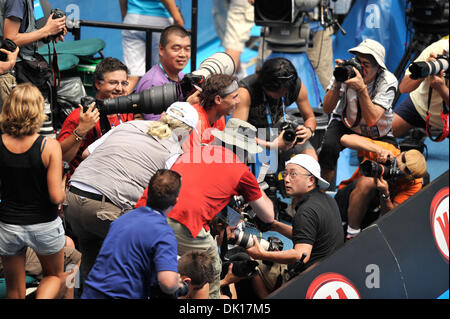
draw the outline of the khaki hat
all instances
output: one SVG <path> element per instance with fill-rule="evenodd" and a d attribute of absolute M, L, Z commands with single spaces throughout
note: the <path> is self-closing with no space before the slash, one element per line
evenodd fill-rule
<path fill-rule="evenodd" d="M 420 151 L 414 149 L 405 152 L 405 162 L 406 166 L 409 170 L 412 176 L 416 178 L 420 178 L 424 176 L 426 174 L 427 170 L 427 166 L 426 161 L 423 155 Z"/>
<path fill-rule="evenodd" d="M 370 39 L 365 39 L 365 40 L 361 42 L 358 46 L 350 49 L 347 51 L 353 54 L 358 53 L 371 55 L 376 61 L 380 67 L 384 68 L 382 69 L 387 69 L 384 60 L 385 62 L 385 49 L 382 44 L 374 40 Z"/>
<path fill-rule="evenodd" d="M 256 127 L 255 127 L 249 123 L 236 118 L 232 118 L 228 120 L 224 131 L 216 130 L 218 129 L 212 131 L 212 135 L 219 139 L 223 142 L 227 144 L 234 145 L 238 147 L 247 151 L 251 154 L 261 153 L 263 149 L 257 145 L 255 139 L 257 131 Z"/>

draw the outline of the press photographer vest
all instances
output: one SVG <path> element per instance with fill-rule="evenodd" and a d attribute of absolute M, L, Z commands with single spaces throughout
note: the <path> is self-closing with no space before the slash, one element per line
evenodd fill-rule
<path fill-rule="evenodd" d="M 33 0 L 25 0 L 27 15 L 26 29 L 24 33 L 28 33 L 32 32 L 36 30 L 36 23 L 34 15 L 34 5 Z M 17 56 L 17 61 L 21 61 L 22 59 L 29 60 L 34 60 L 33 54 L 37 51 L 37 42 L 34 42 L 28 45 L 20 47 L 20 53 L 18 57 Z M 3 39 L 3 35 L 5 15 L 5 7 L 7 0 L 0 0 L 0 46 Z"/>
<path fill-rule="evenodd" d="M 264 128 L 273 127 L 283 116 L 283 99 L 271 99 L 265 94 L 261 84 L 258 79 L 258 74 L 253 74 L 241 80 L 239 86 L 248 89 L 251 99 L 249 114 L 247 122 L 253 125 L 257 128 Z M 298 77 L 297 79 L 295 87 L 289 90 L 287 94 L 284 98 L 285 105 L 288 106 L 296 101 L 301 87 L 301 81 Z M 271 123 L 269 123 L 267 112 L 268 108 L 270 114 Z M 269 134 L 266 134 L 267 138 L 269 138 Z"/>

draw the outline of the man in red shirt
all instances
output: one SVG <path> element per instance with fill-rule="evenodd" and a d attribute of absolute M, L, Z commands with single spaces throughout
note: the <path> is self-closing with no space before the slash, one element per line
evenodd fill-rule
<path fill-rule="evenodd" d="M 223 74 L 216 74 L 210 76 L 207 80 L 200 94 L 200 103 L 193 105 L 199 114 L 199 120 L 196 129 L 191 135 L 190 140 L 183 145 L 183 149 L 186 150 L 188 146 L 192 147 L 197 146 L 203 143 L 206 144 L 214 140 L 214 136 L 210 133 L 213 129 L 217 129 L 221 131 L 225 130 L 225 116 L 232 115 L 239 101 L 238 89 L 239 87 L 237 81 L 231 76 Z"/>
<path fill-rule="evenodd" d="M 100 115 L 98 110 L 92 103 L 85 113 L 81 106 L 70 113 L 64 122 L 58 137 L 63 153 L 63 160 L 69 162 L 70 167 L 69 178 L 81 162 L 83 151 L 92 143 L 96 140 L 101 137 L 100 120 Z M 128 69 L 121 61 L 115 58 L 108 57 L 102 60 L 97 66 L 94 75 L 94 86 L 96 90 L 96 100 L 102 100 L 127 95 L 128 77 Z M 112 128 L 120 124 L 134 119 L 133 114 L 113 114 L 107 117 Z"/>
<path fill-rule="evenodd" d="M 233 118 L 228 121 L 224 131 L 214 130 L 212 133 L 223 145 L 206 144 L 201 146 L 201 156 L 192 156 L 192 150 L 182 155 L 171 168 L 182 176 L 182 184 L 178 201 L 169 215 L 168 222 L 172 227 L 177 238 L 179 256 L 192 249 L 205 251 L 214 259 L 215 269 L 215 279 L 210 285 L 210 298 L 219 298 L 220 274 L 221 269 L 217 245 L 210 233 L 209 225 L 211 221 L 232 199 L 234 195 L 242 195 L 252 208 L 258 217 L 265 223 L 272 223 L 274 220 L 273 203 L 260 188 L 256 178 L 244 163 L 247 153 L 255 154 L 263 150 L 255 143 L 256 128 L 250 124 L 241 120 Z"/>

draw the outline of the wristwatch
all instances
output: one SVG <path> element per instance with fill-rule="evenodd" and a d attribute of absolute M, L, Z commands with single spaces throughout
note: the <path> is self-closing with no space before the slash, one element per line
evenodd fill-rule
<path fill-rule="evenodd" d="M 76 131 L 78 130 L 74 129 L 73 133 L 77 142 L 82 141 L 84 138 L 85 137 L 81 135 Z"/>
<path fill-rule="evenodd" d="M 382 193 L 381 196 L 382 199 L 387 200 L 390 198 L 390 194 L 386 194 Z"/>

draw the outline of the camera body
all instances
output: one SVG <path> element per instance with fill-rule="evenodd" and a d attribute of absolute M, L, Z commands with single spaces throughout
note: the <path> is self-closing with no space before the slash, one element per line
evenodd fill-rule
<path fill-rule="evenodd" d="M 291 144 L 295 140 L 296 136 L 296 129 L 297 125 L 295 123 L 291 122 L 283 122 L 280 127 L 281 131 L 284 131 L 283 139 L 287 144 Z"/>
<path fill-rule="evenodd" d="M 14 41 L 11 40 L 7 38 L 2 41 L 2 45 L 1 48 L 11 52 L 13 52 L 16 50 L 17 46 Z M 0 61 L 6 62 L 7 60 L 7 56 L 5 53 L 1 52 L 0 53 Z"/>
<path fill-rule="evenodd" d="M 443 69 L 446 73 L 446 77 L 448 77 L 449 56 L 447 52 L 446 54 L 437 56 L 436 60 L 432 61 L 424 62 L 413 62 L 409 67 L 410 74 L 410 78 L 415 80 L 420 78 L 424 78 L 430 75 L 438 75 Z"/>
<path fill-rule="evenodd" d="M 59 9 L 55 8 L 56 9 L 52 9 L 50 13 L 50 17 L 53 19 L 58 19 L 66 16 L 65 12 Z M 64 34 L 64 31 L 62 31 L 57 34 L 48 36 L 48 37 L 42 40 L 46 44 L 52 41 L 54 41 L 60 36 Z"/>
<path fill-rule="evenodd" d="M 395 157 L 393 159 L 383 164 L 368 160 L 367 160 L 360 164 L 360 171 L 364 176 L 369 177 L 373 177 L 378 178 L 382 177 L 386 180 L 391 181 L 395 179 L 403 173 L 398 167 L 397 162 Z"/>
<path fill-rule="evenodd" d="M 356 76 L 356 74 L 353 69 L 354 66 L 357 69 L 360 74 L 362 74 L 362 67 L 360 63 L 356 57 L 346 60 L 335 68 L 333 74 L 336 80 L 337 81 L 341 82 L 345 82 L 347 80 Z"/>

